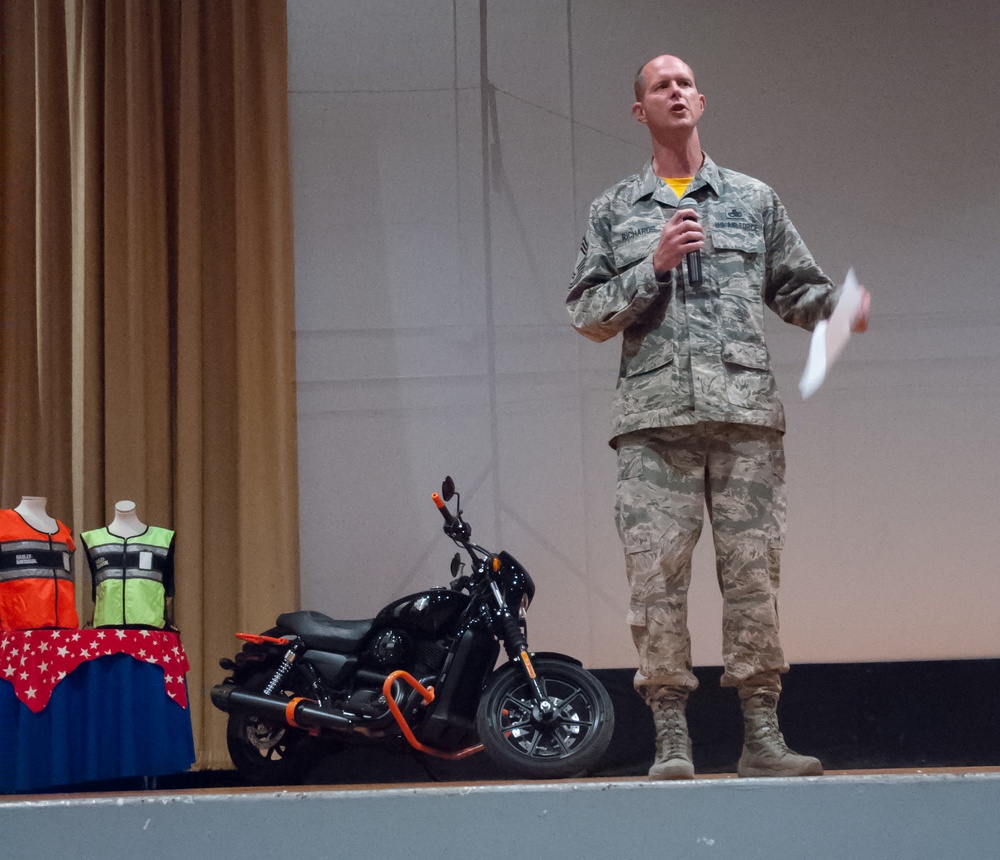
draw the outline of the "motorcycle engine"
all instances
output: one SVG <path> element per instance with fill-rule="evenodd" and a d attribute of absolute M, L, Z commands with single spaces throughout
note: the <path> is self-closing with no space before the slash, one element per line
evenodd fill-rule
<path fill-rule="evenodd" d="M 388 629 L 377 635 L 370 645 L 367 654 L 369 661 L 381 670 L 388 671 L 408 665 L 412 651 L 410 638 L 406 633 L 392 629 Z"/>

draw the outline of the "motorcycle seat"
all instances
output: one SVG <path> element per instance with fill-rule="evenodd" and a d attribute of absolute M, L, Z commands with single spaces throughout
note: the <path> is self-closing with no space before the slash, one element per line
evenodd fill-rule
<path fill-rule="evenodd" d="M 310 648 L 346 653 L 355 652 L 371 629 L 374 619 L 358 620 L 335 620 L 320 612 L 308 610 L 280 614 L 276 620 L 279 626 L 302 638 Z"/>

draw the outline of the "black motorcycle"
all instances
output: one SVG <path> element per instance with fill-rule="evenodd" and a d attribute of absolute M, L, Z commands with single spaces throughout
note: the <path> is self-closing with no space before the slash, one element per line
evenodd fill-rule
<path fill-rule="evenodd" d="M 444 533 L 467 551 L 472 563 L 468 575 L 459 552 L 452 558 L 450 587 L 438 587 L 397 599 L 369 620 L 335 620 L 314 610 L 280 614 L 275 627 L 262 634 L 235 634 L 246 643 L 236 657 L 219 661 L 231 675 L 210 691 L 213 704 L 228 715 L 228 750 L 240 775 L 255 784 L 289 784 L 300 781 L 324 744 L 357 741 L 411 749 L 440 758 L 457 760 L 484 750 L 504 773 L 538 779 L 576 777 L 590 772 L 608 747 L 614 728 L 614 710 L 605 688 L 574 659 L 564 654 L 528 651 L 525 616 L 536 589 L 527 571 L 506 551 L 494 554 L 471 542 L 471 526 L 464 519 L 451 477 L 431 496 L 445 519 Z M 495 669 L 502 641 L 508 662 Z M 452 515 L 445 503 L 456 496 L 457 515 Z"/>

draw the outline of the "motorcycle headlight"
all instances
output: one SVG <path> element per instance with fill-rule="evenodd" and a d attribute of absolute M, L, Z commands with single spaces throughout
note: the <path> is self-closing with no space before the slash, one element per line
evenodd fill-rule
<path fill-rule="evenodd" d="M 529 594 L 523 594 L 518 609 L 518 616 L 520 619 L 524 619 L 531 601 Z"/>

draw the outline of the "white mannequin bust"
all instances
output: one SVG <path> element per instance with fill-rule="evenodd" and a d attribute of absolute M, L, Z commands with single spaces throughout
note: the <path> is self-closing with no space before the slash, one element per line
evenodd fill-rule
<path fill-rule="evenodd" d="M 46 512 L 47 497 L 23 496 L 18 506 L 14 509 L 25 521 L 30 526 L 40 532 L 51 535 L 57 532 L 59 527 L 57 521 Z"/>
<path fill-rule="evenodd" d="M 109 531 L 116 536 L 126 538 L 138 536 L 147 530 L 147 525 L 140 521 L 136 513 L 136 505 L 134 501 L 124 500 L 115 503 L 115 516 L 112 522 L 108 527 Z"/>

